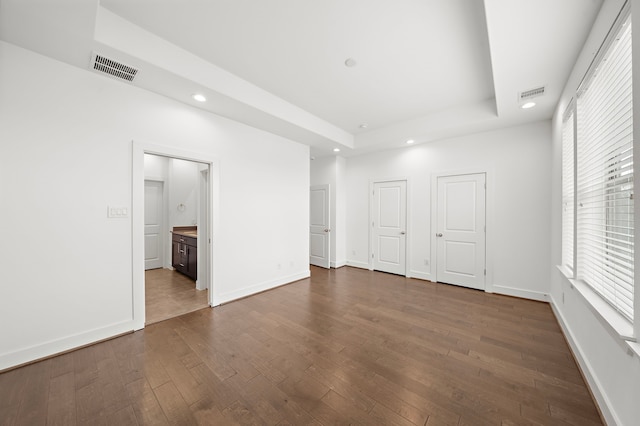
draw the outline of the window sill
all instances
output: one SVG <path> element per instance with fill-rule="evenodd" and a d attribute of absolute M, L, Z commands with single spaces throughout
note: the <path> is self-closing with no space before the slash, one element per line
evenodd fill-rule
<path fill-rule="evenodd" d="M 640 343 L 636 342 L 627 341 L 627 344 L 629 348 L 629 351 L 631 351 L 629 354 L 635 353 L 636 356 L 640 357 Z"/>
<path fill-rule="evenodd" d="M 601 298 L 594 290 L 581 280 L 571 278 L 571 273 L 565 268 L 561 266 L 557 266 L 559 270 L 565 277 L 568 281 L 573 289 L 583 298 L 595 316 L 603 325 L 607 329 L 616 337 L 627 342 L 630 349 L 640 356 L 640 347 L 634 334 L 634 329 L 633 324 Z"/>

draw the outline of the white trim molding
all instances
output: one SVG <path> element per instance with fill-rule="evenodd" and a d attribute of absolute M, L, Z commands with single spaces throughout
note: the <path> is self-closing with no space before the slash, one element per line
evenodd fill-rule
<path fill-rule="evenodd" d="M 369 263 L 362 262 L 351 260 L 347 260 L 346 265 L 347 266 L 353 267 L 361 269 L 365 269 L 370 270 L 370 266 Z"/>
<path fill-rule="evenodd" d="M 246 297 L 292 283 L 310 277 L 310 270 L 306 270 L 306 271 L 275 279 L 266 281 L 244 288 L 221 294 L 214 299 L 212 306 L 216 306 Z"/>
<path fill-rule="evenodd" d="M 515 297 L 539 301 L 544 302 L 549 302 L 549 294 L 545 293 L 521 289 L 516 288 L 502 285 L 494 284 L 491 291 L 486 290 L 485 292 L 505 295 Z"/>
<path fill-rule="evenodd" d="M 411 269 L 407 275 L 408 278 L 412 278 L 429 281 L 433 281 L 434 276 L 430 273 L 421 272 L 413 270 L 412 271 Z"/>
<path fill-rule="evenodd" d="M 340 260 L 342 261 L 334 261 L 330 262 L 330 267 L 336 269 L 347 265 L 348 261 L 344 260 Z"/>
<path fill-rule="evenodd" d="M 132 332 L 134 329 L 133 321 L 129 320 L 77 334 L 76 334 L 53 340 L 0 355 L 0 371 L 33 362 L 56 355 L 104 340 L 128 333 Z"/>

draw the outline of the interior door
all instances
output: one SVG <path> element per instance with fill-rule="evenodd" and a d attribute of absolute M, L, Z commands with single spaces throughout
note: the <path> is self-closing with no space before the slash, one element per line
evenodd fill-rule
<path fill-rule="evenodd" d="M 452 284 L 483 290 L 485 289 L 485 241 L 486 237 L 485 224 L 485 184 L 486 178 L 484 173 L 476 174 L 438 177 L 436 246 L 437 250 L 437 281 Z"/>
<path fill-rule="evenodd" d="M 406 181 L 390 181 L 374 183 L 372 198 L 372 247 L 373 269 L 406 276 Z"/>
<path fill-rule="evenodd" d="M 324 185 L 312 186 L 310 190 L 310 264 L 326 268 L 330 268 L 330 240 L 331 236 L 330 221 L 330 185 Z"/>
<path fill-rule="evenodd" d="M 144 236 L 145 270 L 159 268 L 163 268 L 163 240 L 162 236 L 163 220 L 163 182 L 157 181 L 145 180 L 144 193 Z"/>

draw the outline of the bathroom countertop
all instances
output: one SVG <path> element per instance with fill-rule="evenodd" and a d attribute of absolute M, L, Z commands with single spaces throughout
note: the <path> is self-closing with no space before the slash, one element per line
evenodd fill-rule
<path fill-rule="evenodd" d="M 172 231 L 170 231 L 174 234 L 180 235 L 184 236 L 197 238 L 197 226 L 182 226 L 180 227 L 174 227 Z"/>

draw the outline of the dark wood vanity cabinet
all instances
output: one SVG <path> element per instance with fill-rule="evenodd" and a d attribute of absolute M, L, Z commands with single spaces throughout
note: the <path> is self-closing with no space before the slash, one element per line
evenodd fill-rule
<path fill-rule="evenodd" d="M 180 272 L 195 280 L 197 279 L 197 238 L 179 234 L 173 232 L 172 237 L 172 267 L 179 272 Z"/>

